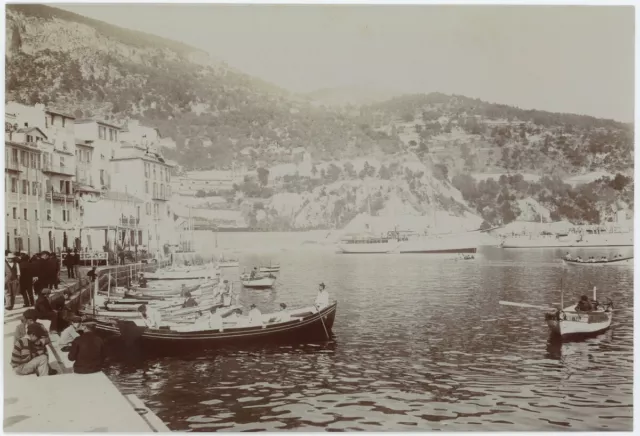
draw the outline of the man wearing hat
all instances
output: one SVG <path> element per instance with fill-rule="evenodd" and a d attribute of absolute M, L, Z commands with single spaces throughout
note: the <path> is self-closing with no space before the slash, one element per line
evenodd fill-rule
<path fill-rule="evenodd" d="M 40 377 L 49 375 L 48 356 L 45 349 L 42 345 L 42 339 L 46 336 L 46 332 L 40 324 L 29 324 L 26 331 L 27 335 L 15 342 L 11 358 L 11 365 L 17 375 L 25 375 L 36 374 Z"/>
<path fill-rule="evenodd" d="M 49 297 L 51 290 L 47 288 L 41 290 L 41 292 L 35 303 L 35 309 L 38 314 L 38 319 L 46 319 L 51 321 L 50 329 L 52 332 L 59 333 L 60 321 L 60 312 L 53 309 L 50 302 Z"/>
<path fill-rule="evenodd" d="M 21 274 L 17 256 L 10 252 L 6 257 L 5 264 L 5 308 L 8 310 L 12 310 L 15 303 L 15 295 L 19 292 L 20 284 L 20 274 Z"/>
<path fill-rule="evenodd" d="M 102 368 L 105 356 L 104 342 L 96 333 L 96 322 L 93 320 L 84 321 L 84 333 L 73 341 L 68 356 L 69 360 L 74 362 L 74 373 L 79 374 L 87 374 L 99 372 Z"/>
<path fill-rule="evenodd" d="M 82 319 L 78 316 L 73 316 L 71 319 L 71 323 L 62 333 L 59 340 L 58 344 L 61 348 L 62 351 L 66 352 L 70 351 L 71 346 L 72 342 L 82 334 L 81 327 Z"/>
<path fill-rule="evenodd" d="M 318 310 L 321 310 L 328 306 L 329 306 L 329 295 L 324 283 L 320 283 L 318 293 L 315 301 L 315 305 Z"/>

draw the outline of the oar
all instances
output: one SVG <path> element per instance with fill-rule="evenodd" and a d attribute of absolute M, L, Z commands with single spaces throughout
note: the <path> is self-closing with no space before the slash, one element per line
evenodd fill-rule
<path fill-rule="evenodd" d="M 543 310 L 549 311 L 550 310 L 555 310 L 557 309 L 551 307 L 545 306 L 538 306 L 524 303 L 520 303 L 507 301 L 500 300 L 499 304 L 508 306 L 512 306 L 525 308 L 529 308 Z"/>

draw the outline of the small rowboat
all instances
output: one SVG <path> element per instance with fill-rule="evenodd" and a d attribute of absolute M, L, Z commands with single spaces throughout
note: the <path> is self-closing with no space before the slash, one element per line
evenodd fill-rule
<path fill-rule="evenodd" d="M 575 266 L 620 266 L 629 265 L 633 266 L 633 256 L 630 257 L 613 259 L 609 260 L 598 260 L 593 262 L 585 261 L 570 260 L 565 258 L 562 259 L 566 265 Z"/>
<path fill-rule="evenodd" d="M 577 311 L 576 304 L 572 305 L 560 310 L 549 312 L 545 315 L 545 319 L 552 333 L 565 339 L 570 337 L 581 336 L 596 335 L 605 331 L 610 327 L 612 320 L 613 312 L 612 303 L 600 304 L 596 303 L 596 310 L 587 312 Z"/>
<path fill-rule="evenodd" d="M 180 271 L 158 271 L 154 273 L 146 273 L 144 277 L 148 280 L 184 280 L 207 279 L 214 279 L 219 274 L 219 270 L 214 269 L 210 267 L 206 268 L 201 267 L 188 270 Z"/>
<path fill-rule="evenodd" d="M 252 280 L 249 275 L 244 275 L 240 277 L 242 285 L 247 288 L 260 289 L 272 288 L 276 281 L 276 277 L 272 275 L 264 276 L 258 276 Z"/>
<path fill-rule="evenodd" d="M 127 340 L 140 340 L 142 344 L 150 347 L 155 350 L 162 351 L 173 346 L 200 349 L 204 347 L 218 347 L 226 345 L 237 345 L 245 343 L 266 343 L 285 342 L 304 343 L 329 340 L 337 309 L 336 302 L 319 311 L 312 309 L 304 313 L 295 314 L 289 321 L 281 322 L 276 322 L 255 326 L 224 326 L 219 330 L 195 330 L 171 326 L 154 329 L 139 325 L 131 320 L 97 321 L 97 330 L 102 333 L 120 336 Z"/>
<path fill-rule="evenodd" d="M 272 273 L 279 272 L 280 270 L 280 265 L 271 265 L 269 266 L 263 266 L 259 267 L 259 272 L 268 273 Z"/>

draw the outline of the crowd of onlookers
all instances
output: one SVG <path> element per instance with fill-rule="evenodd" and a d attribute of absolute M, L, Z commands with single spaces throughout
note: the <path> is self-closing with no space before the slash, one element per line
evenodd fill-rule
<path fill-rule="evenodd" d="M 51 344 L 50 334 L 59 335 L 58 345 L 62 352 L 68 352 L 68 359 L 74 362 L 74 373 L 91 373 L 100 371 L 104 357 L 104 347 L 102 339 L 95 332 L 96 322 L 82 319 L 69 311 L 66 304 L 71 295 L 69 290 L 52 296 L 51 291 L 58 288 L 60 281 L 60 262 L 56 254 L 45 251 L 30 257 L 24 252 L 13 253 L 5 251 L 5 307 L 8 311 L 13 309 L 18 292 L 23 295 L 25 311 L 22 315 L 21 320 L 14 333 L 14 345 L 11 357 L 11 365 L 17 375 L 36 374 L 40 377 L 57 373 L 50 367 L 47 346 Z M 62 263 L 67 267 L 68 278 L 79 278 L 78 272 L 79 258 L 77 251 L 72 253 L 69 249 Z M 95 267 L 86 275 L 95 281 Z M 45 326 L 40 320 L 50 320 L 50 331 Z"/>

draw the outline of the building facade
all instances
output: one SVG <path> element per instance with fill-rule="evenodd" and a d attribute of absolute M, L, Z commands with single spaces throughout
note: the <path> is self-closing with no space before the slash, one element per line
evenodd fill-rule
<path fill-rule="evenodd" d="M 91 155 L 91 165 L 87 166 L 89 170 L 88 179 L 92 182 L 88 185 L 99 190 L 108 190 L 111 188 L 110 165 L 110 160 L 113 158 L 120 147 L 119 137 L 121 128 L 107 122 L 90 119 L 75 120 L 75 126 L 76 144 L 80 143 L 88 147 L 93 147 Z"/>

